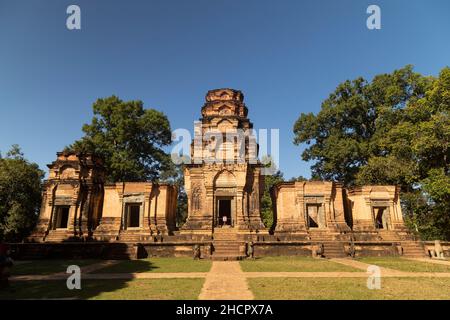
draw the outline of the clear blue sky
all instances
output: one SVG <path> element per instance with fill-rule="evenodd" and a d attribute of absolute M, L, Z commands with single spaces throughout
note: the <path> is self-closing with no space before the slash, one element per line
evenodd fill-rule
<path fill-rule="evenodd" d="M 173 128 L 193 128 L 193 120 L 198 120 L 206 91 L 213 88 L 229 87 L 243 90 L 250 116 L 256 128 L 280 128 L 280 166 L 286 178 L 301 175 L 310 177 L 310 163 L 303 162 L 300 156 L 302 148 L 293 145 L 292 125 L 301 112 L 317 112 L 322 102 L 340 82 L 360 76 L 370 78 L 379 73 L 390 72 L 407 64 L 413 64 L 419 73 L 435 75 L 445 66 L 450 65 L 450 1 L 410 0 L 371 1 L 359 0 L 331 1 L 269 0 L 153 0 L 145 1 L 69 0 L 0 0 L 0 149 L 4 154 L 12 143 L 19 143 L 28 158 L 43 167 L 55 159 L 55 153 L 81 136 L 81 126 L 92 118 L 91 104 L 97 98 L 115 94 L 125 100 L 142 99 L 147 107 L 157 108 L 167 114 Z M 82 31 L 66 30 L 66 7 L 71 4 L 80 5 L 82 13 Z M 366 8 L 371 4 L 380 5 L 382 12 L 382 30 L 371 31 L 366 28 Z"/>

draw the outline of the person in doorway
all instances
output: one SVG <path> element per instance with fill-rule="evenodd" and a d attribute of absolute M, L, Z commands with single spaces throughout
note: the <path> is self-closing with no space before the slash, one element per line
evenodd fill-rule
<path fill-rule="evenodd" d="M 224 215 L 222 219 L 223 221 L 223 226 L 227 225 L 227 216 Z"/>

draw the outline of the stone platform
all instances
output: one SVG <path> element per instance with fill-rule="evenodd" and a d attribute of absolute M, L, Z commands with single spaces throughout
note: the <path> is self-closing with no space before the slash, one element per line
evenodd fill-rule
<path fill-rule="evenodd" d="M 235 246 L 230 249 L 226 247 L 210 250 L 217 244 L 217 240 L 212 239 L 207 241 L 187 241 L 147 242 L 76 242 L 54 243 L 47 242 L 43 243 L 11 243 L 12 257 L 16 260 L 47 259 L 85 259 L 89 258 L 118 260 L 125 259 L 137 259 L 151 257 L 192 257 L 195 244 L 200 246 L 202 258 L 217 260 L 238 260 L 246 257 L 245 251 L 246 241 L 237 241 Z M 402 256 L 414 258 L 419 258 L 428 256 L 427 248 L 431 246 L 430 242 L 370 241 L 353 242 L 356 257 L 361 256 Z M 317 245 L 318 241 L 275 241 L 271 240 L 254 241 L 254 257 L 277 256 L 311 256 L 313 246 Z M 349 256 L 349 250 L 351 243 L 347 241 L 324 242 L 324 256 L 328 258 L 340 258 Z M 442 242 L 445 256 L 450 256 L 450 242 Z"/>

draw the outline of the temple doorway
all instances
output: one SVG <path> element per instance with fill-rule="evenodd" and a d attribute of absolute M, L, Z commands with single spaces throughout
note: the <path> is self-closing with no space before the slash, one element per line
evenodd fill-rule
<path fill-rule="evenodd" d="M 139 228 L 140 226 L 140 219 L 141 203 L 130 203 L 125 205 L 125 229 L 135 228 Z"/>
<path fill-rule="evenodd" d="M 231 206 L 232 198 L 220 198 L 218 199 L 217 208 L 218 213 L 217 216 L 217 225 L 221 226 L 222 227 L 231 226 L 232 224 L 232 211 Z"/>
<path fill-rule="evenodd" d="M 389 228 L 389 226 L 387 216 L 387 208 L 385 207 L 375 207 L 374 209 L 373 207 L 375 223 L 375 227 L 378 229 L 383 229 L 388 230 Z"/>
<path fill-rule="evenodd" d="M 325 228 L 326 226 L 326 221 L 323 209 L 323 206 L 320 204 L 307 204 L 306 208 L 307 212 L 307 218 L 308 228 Z"/>
<path fill-rule="evenodd" d="M 68 225 L 69 214 L 70 206 L 57 206 L 56 211 L 56 216 L 54 229 L 67 229 Z"/>

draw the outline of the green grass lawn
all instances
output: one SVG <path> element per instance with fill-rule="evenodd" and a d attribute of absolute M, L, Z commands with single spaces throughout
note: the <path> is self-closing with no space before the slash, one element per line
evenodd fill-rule
<path fill-rule="evenodd" d="M 192 279 L 144 279 L 122 280 L 83 280 L 81 284 L 81 290 L 68 290 L 65 281 L 23 281 L 11 282 L 9 289 L 0 290 L 0 299 L 84 299 L 121 300 L 125 299 L 132 300 L 176 300 L 197 299 L 205 279 Z"/>
<path fill-rule="evenodd" d="M 194 260 L 190 258 L 179 257 L 181 258 L 150 258 L 138 260 L 130 260 L 122 261 L 115 265 L 109 266 L 94 272 L 96 273 L 131 273 L 154 272 L 208 272 L 211 267 L 211 260 Z"/>
<path fill-rule="evenodd" d="M 26 263 L 22 263 L 16 264 L 12 267 L 11 271 L 12 275 L 27 275 L 31 274 L 40 275 L 56 273 L 61 272 L 66 272 L 68 265 L 77 265 L 81 267 L 84 266 L 100 262 L 102 260 L 94 260 L 90 259 L 80 260 L 57 260 L 34 260 Z"/>
<path fill-rule="evenodd" d="M 333 300 L 337 299 L 350 300 L 392 299 L 397 300 L 440 299 L 450 299 L 450 278 L 381 278 L 381 289 L 368 289 L 366 284 L 367 278 L 257 278 L 247 279 L 251 290 L 255 294 L 255 299 L 282 300 Z"/>
<path fill-rule="evenodd" d="M 425 262 L 415 261 L 404 259 L 397 257 L 362 257 L 357 259 L 362 262 L 370 264 L 393 269 L 401 271 L 412 272 L 450 272 L 450 266 L 443 265 Z"/>
<path fill-rule="evenodd" d="M 361 270 L 330 261 L 326 259 L 315 259 L 310 257 L 292 256 L 280 256 L 278 257 L 266 257 L 253 260 L 245 260 L 240 262 L 241 267 L 244 272 L 332 272 L 336 271 L 351 272 L 361 272 Z"/>

